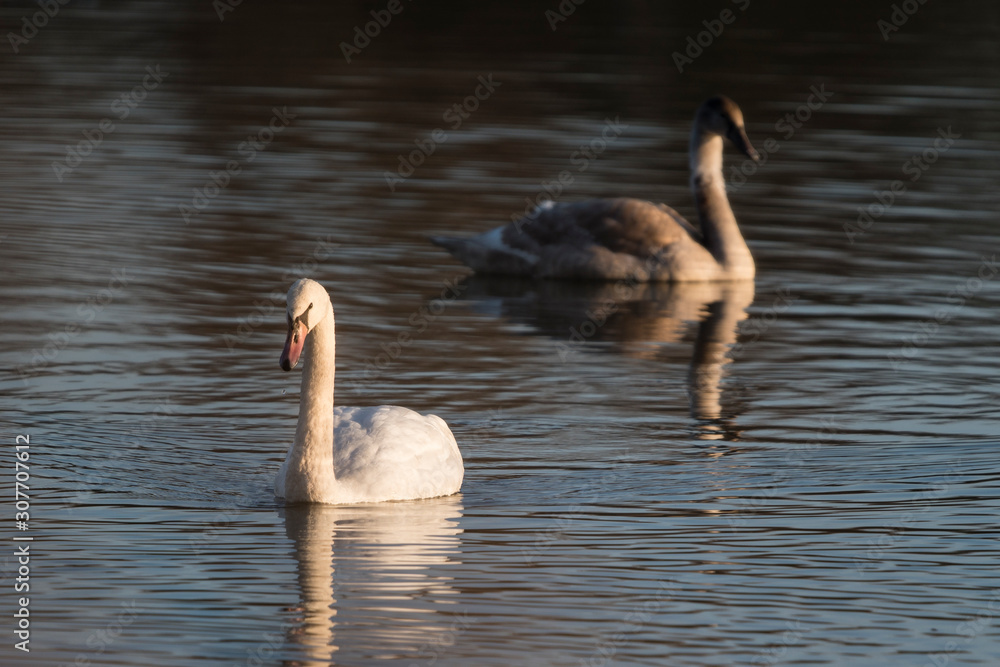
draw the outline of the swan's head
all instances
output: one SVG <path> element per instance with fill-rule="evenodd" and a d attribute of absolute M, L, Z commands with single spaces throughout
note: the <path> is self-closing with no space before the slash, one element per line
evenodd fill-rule
<path fill-rule="evenodd" d="M 291 286 L 286 297 L 288 330 L 287 336 L 279 362 L 282 369 L 288 371 L 295 366 L 303 349 L 306 337 L 321 321 L 327 317 L 331 308 L 329 296 L 325 288 L 318 282 L 308 279 L 300 279 Z"/>
<path fill-rule="evenodd" d="M 714 134 L 728 138 L 734 146 L 749 158 L 755 161 L 759 160 L 759 155 L 750 142 L 745 132 L 743 115 L 738 105 L 728 97 L 722 96 L 716 96 L 705 101 L 696 112 L 695 121 L 696 130 L 703 134 Z"/>

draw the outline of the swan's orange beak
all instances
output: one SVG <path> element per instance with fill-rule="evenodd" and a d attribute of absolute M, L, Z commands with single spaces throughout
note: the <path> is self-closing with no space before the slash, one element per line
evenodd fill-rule
<path fill-rule="evenodd" d="M 296 364 L 304 346 L 306 336 L 308 332 L 304 323 L 297 321 L 290 325 L 284 347 L 279 360 L 280 367 L 285 371 L 291 370 Z"/>

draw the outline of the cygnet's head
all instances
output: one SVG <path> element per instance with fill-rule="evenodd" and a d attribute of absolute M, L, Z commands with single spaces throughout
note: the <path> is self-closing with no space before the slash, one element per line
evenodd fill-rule
<path fill-rule="evenodd" d="M 696 130 L 703 134 L 708 133 L 714 134 L 728 138 L 731 143 L 746 156 L 755 161 L 759 160 L 759 155 L 750 142 L 745 132 L 743 115 L 738 105 L 730 98 L 720 95 L 706 100 L 698 109 L 695 116 L 695 124 Z"/>
<path fill-rule="evenodd" d="M 322 321 L 327 317 L 331 309 L 329 295 L 320 283 L 310 279 L 300 279 L 291 286 L 286 297 L 288 330 L 287 337 L 279 362 L 282 369 L 288 371 L 296 365 L 304 346 L 307 335 Z"/>

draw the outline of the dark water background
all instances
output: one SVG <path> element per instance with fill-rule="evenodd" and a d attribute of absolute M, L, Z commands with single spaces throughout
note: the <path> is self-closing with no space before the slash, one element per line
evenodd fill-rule
<path fill-rule="evenodd" d="M 0 168 L 4 185 L 0 245 L 0 343 L 5 515 L 14 528 L 14 436 L 30 434 L 30 518 L 31 554 L 31 653 L 13 649 L 15 541 L 3 546 L 3 665 L 734 665 L 992 665 L 1000 662 L 998 292 L 1000 172 L 1000 9 L 991 2 L 928 2 L 891 33 L 892 3 L 585 2 L 550 28 L 560 3 L 409 3 L 348 63 L 340 46 L 387 4 L 244 2 L 224 13 L 211 2 L 101 2 L 72 0 L 26 41 L 11 43 L 38 4 L 2 4 Z M 754 288 L 650 286 L 622 295 L 611 286 L 538 285 L 475 278 L 425 239 L 429 234 L 478 232 L 522 212 L 530 199 L 626 195 L 667 202 L 691 218 L 686 139 L 697 103 L 720 91 L 740 102 L 765 164 L 732 184 L 731 200 L 759 267 Z M 338 323 L 338 401 L 342 404 L 398 404 L 444 416 L 460 442 L 468 469 L 462 495 L 430 501 L 344 508 L 283 508 L 272 499 L 272 477 L 294 432 L 299 375 L 279 372 L 284 291 L 298 275 L 311 275 L 331 289 Z M 733 20 L 679 72 L 674 58 L 725 10 Z M 730 150 L 726 173 L 743 164 Z"/>

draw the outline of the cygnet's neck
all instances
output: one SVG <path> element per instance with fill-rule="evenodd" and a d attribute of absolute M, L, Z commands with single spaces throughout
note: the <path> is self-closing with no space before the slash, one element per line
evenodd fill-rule
<path fill-rule="evenodd" d="M 291 501 L 317 501 L 324 495 L 322 490 L 328 486 L 334 478 L 333 455 L 333 415 L 335 359 L 335 328 L 332 308 L 327 315 L 309 332 L 303 352 L 305 359 L 301 384 L 299 413 L 295 441 L 289 456 L 285 482 L 286 498 Z"/>
<path fill-rule="evenodd" d="M 718 134 L 703 131 L 697 124 L 691 134 L 690 153 L 691 184 L 705 245 L 722 267 L 734 277 L 753 277 L 754 263 L 748 247 L 740 231 L 726 193 L 722 166 L 723 160 L 723 138 Z"/>

